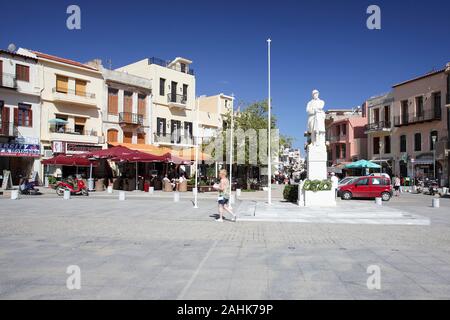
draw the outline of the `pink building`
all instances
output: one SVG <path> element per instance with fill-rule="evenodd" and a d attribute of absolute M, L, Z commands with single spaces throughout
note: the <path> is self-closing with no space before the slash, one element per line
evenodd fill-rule
<path fill-rule="evenodd" d="M 403 176 L 437 178 L 442 185 L 448 185 L 449 167 L 448 160 L 449 112 L 446 106 L 446 96 L 448 99 L 450 82 L 449 77 L 444 68 L 398 84 L 393 86 L 393 123 L 391 152 L 393 159 L 394 173 Z"/>
<path fill-rule="evenodd" d="M 361 108 L 353 109 L 344 109 L 328 110 L 326 120 L 327 139 L 328 149 L 328 166 L 341 168 L 344 164 L 367 158 L 367 137 L 364 131 L 364 128 L 367 123 L 367 119 L 361 114 Z"/>

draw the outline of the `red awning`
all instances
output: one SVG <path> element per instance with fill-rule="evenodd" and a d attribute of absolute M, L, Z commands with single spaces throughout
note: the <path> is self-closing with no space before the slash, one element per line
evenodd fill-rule
<path fill-rule="evenodd" d="M 122 146 L 116 146 L 111 148 L 97 151 L 91 152 L 87 154 L 90 158 L 105 159 L 109 159 L 113 161 L 140 162 L 165 162 L 167 157 L 150 154 L 148 153 L 130 149 Z"/>
<path fill-rule="evenodd" d="M 85 156 L 71 155 L 58 155 L 58 156 L 48 159 L 43 160 L 41 164 L 48 165 L 53 165 L 74 166 L 90 166 L 91 164 L 96 167 L 97 163 L 95 160 L 93 161 L 88 160 Z"/>
<path fill-rule="evenodd" d="M 163 155 L 164 159 L 164 162 L 166 162 L 178 164 L 190 164 L 190 161 L 187 161 L 179 157 L 175 156 L 170 153 L 167 153 Z"/>

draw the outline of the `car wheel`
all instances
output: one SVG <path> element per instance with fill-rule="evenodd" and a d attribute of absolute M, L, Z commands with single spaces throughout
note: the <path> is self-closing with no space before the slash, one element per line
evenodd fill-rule
<path fill-rule="evenodd" d="M 344 200 L 350 200 L 352 198 L 352 194 L 349 192 L 347 191 L 343 193 L 342 198 Z"/>
<path fill-rule="evenodd" d="M 383 201 L 389 201 L 391 197 L 389 193 L 385 192 L 383 193 L 382 193 L 381 197 Z"/>

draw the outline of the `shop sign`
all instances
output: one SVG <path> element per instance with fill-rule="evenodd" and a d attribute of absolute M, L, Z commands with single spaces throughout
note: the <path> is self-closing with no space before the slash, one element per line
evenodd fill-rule
<path fill-rule="evenodd" d="M 52 152 L 55 153 L 64 153 L 66 152 L 65 147 L 65 143 L 61 141 L 53 141 L 52 144 Z"/>
<path fill-rule="evenodd" d="M 8 143 L 0 143 L 0 156 L 24 157 L 40 157 L 40 145 L 38 144 L 30 144 Z"/>
<path fill-rule="evenodd" d="M 67 154 L 74 153 L 87 152 L 100 150 L 103 148 L 100 146 L 86 144 L 66 143 L 66 152 Z"/>

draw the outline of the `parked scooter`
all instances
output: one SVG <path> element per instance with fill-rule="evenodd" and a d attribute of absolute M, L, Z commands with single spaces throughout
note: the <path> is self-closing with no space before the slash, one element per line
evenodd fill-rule
<path fill-rule="evenodd" d="M 82 195 L 87 196 L 89 195 L 87 187 L 83 180 L 74 178 L 76 179 L 69 179 L 65 181 L 60 181 L 56 186 L 56 192 L 59 196 L 63 196 L 65 190 L 69 190 L 72 196 L 73 195 Z"/>
<path fill-rule="evenodd" d="M 438 190 L 439 186 L 436 180 L 429 180 L 428 183 L 427 187 L 428 189 L 427 194 L 434 196 L 439 193 Z"/>
<path fill-rule="evenodd" d="M 418 180 L 417 183 L 416 188 L 416 192 L 419 193 L 423 193 L 425 188 L 425 184 L 424 184 L 423 180 Z"/>
<path fill-rule="evenodd" d="M 25 195 L 40 195 L 39 189 L 35 188 L 35 182 L 33 181 L 30 182 L 29 179 L 25 178 L 21 178 L 19 185 L 19 190 L 20 194 Z"/>

